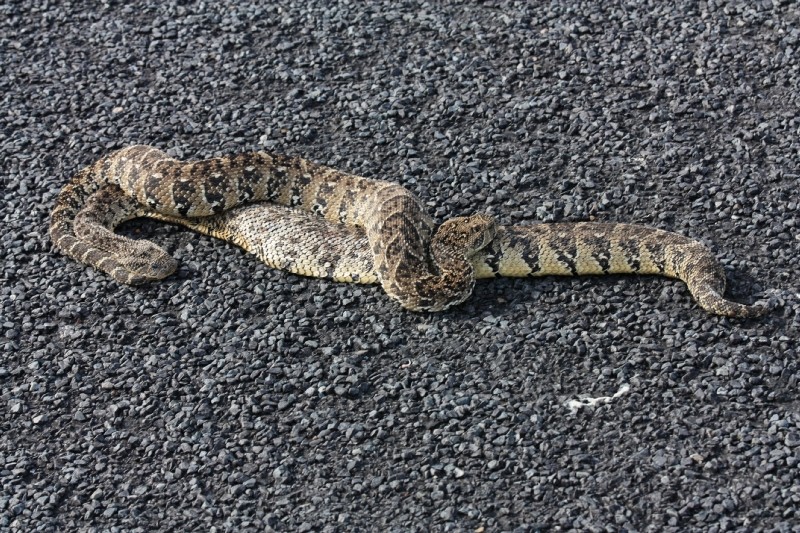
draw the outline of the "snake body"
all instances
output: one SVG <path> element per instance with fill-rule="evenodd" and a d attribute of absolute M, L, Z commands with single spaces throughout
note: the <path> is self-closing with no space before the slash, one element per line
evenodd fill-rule
<path fill-rule="evenodd" d="M 475 279 L 502 276 L 518 277 L 629 273 L 662 275 L 683 280 L 700 306 L 711 313 L 737 317 L 755 317 L 767 311 L 763 305 L 745 305 L 724 299 L 725 273 L 710 251 L 697 241 L 675 233 L 635 224 L 583 222 L 501 226 L 485 215 L 452 218 L 436 228 L 418 200 L 406 189 L 393 183 L 359 177 L 301 159 L 256 152 L 192 162 L 176 161 L 155 148 L 136 146 L 113 153 L 78 173 L 61 192 L 51 219 L 51 239 L 67 255 L 106 272 L 120 282 L 133 284 L 165 277 L 175 271 L 176 263 L 166 252 L 148 241 L 127 239 L 112 232 L 120 222 L 143 215 L 170 222 L 237 244 L 269 265 L 298 274 L 356 283 L 381 283 L 388 294 L 409 310 L 440 311 L 463 301 L 471 294 Z"/>

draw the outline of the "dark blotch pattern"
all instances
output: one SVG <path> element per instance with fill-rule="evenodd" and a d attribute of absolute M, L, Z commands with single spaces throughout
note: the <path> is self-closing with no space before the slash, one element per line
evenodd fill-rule
<path fill-rule="evenodd" d="M 598 264 L 604 273 L 608 273 L 610 269 L 611 251 L 611 240 L 604 236 L 600 237 L 593 234 L 588 234 L 584 241 L 584 246 L 588 248 L 591 256 Z"/>
<path fill-rule="evenodd" d="M 577 243 L 573 238 L 566 236 L 558 236 L 549 240 L 548 245 L 555 250 L 557 259 L 568 268 L 573 275 L 578 275 L 578 270 L 576 261 L 577 255 Z"/>
<path fill-rule="evenodd" d="M 173 183 L 172 190 L 172 197 L 175 207 L 184 218 L 193 207 L 193 197 L 196 191 L 196 187 L 193 183 L 186 181 L 177 181 Z M 156 200 L 156 203 L 153 207 L 157 209 L 160 205 L 160 201 Z"/>

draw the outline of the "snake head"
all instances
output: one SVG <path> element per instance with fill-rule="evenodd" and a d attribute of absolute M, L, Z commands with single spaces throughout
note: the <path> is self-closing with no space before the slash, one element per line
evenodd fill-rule
<path fill-rule="evenodd" d="M 432 239 L 439 244 L 457 250 L 469 256 L 489 245 L 495 237 L 497 229 L 496 221 L 488 215 L 477 214 L 472 216 L 451 218 L 440 225 Z"/>
<path fill-rule="evenodd" d="M 163 279 L 176 271 L 177 267 L 177 261 L 161 248 L 153 243 L 146 240 L 137 240 L 132 242 L 129 252 L 124 256 L 116 256 L 119 263 L 130 272 L 132 279 L 131 283 L 138 283 L 150 280 Z"/>

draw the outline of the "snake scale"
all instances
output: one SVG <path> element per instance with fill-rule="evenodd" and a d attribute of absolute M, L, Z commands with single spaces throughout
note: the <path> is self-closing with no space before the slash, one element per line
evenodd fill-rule
<path fill-rule="evenodd" d="M 452 218 L 437 227 L 414 195 L 398 184 L 356 176 L 297 157 L 254 152 L 189 162 L 181 162 L 150 146 L 134 146 L 111 153 L 77 173 L 60 192 L 51 217 L 50 233 L 54 246 L 70 257 L 108 273 L 119 282 L 133 284 L 166 277 L 175 271 L 177 264 L 165 251 L 149 241 L 129 239 L 112 232 L 123 221 L 144 215 L 170 222 L 237 244 L 271 266 L 295 273 L 349 282 L 378 283 L 405 308 L 417 311 L 440 311 L 464 301 L 472 292 L 475 279 L 502 276 L 519 277 L 630 273 L 663 275 L 683 280 L 700 306 L 711 313 L 735 317 L 759 317 L 768 307 L 735 303 L 724 298 L 725 274 L 711 252 L 700 242 L 675 233 L 635 224 L 585 222 L 536 224 L 529 226 L 502 226 L 486 215 Z"/>

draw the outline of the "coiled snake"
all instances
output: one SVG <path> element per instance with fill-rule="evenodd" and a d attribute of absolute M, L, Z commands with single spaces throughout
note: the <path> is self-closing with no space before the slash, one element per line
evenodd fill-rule
<path fill-rule="evenodd" d="M 150 146 L 131 146 L 108 155 L 77 173 L 61 191 L 51 216 L 50 233 L 54 245 L 68 256 L 110 274 L 118 282 L 133 284 L 166 277 L 175 271 L 177 264 L 165 251 L 149 241 L 128 239 L 112 232 L 123 221 L 143 215 L 168 221 L 235 243 L 274 267 L 295 273 L 349 282 L 378 283 L 405 308 L 418 311 L 439 311 L 462 302 L 472 293 L 475 278 L 634 273 L 663 275 L 683 280 L 700 306 L 711 313 L 736 317 L 760 317 L 768 307 L 741 304 L 724 299 L 725 273 L 710 251 L 698 241 L 664 230 L 632 224 L 583 222 L 501 226 L 485 215 L 453 218 L 436 227 L 416 197 L 398 184 L 355 176 L 299 158 L 255 152 L 190 162 L 181 162 Z"/>

